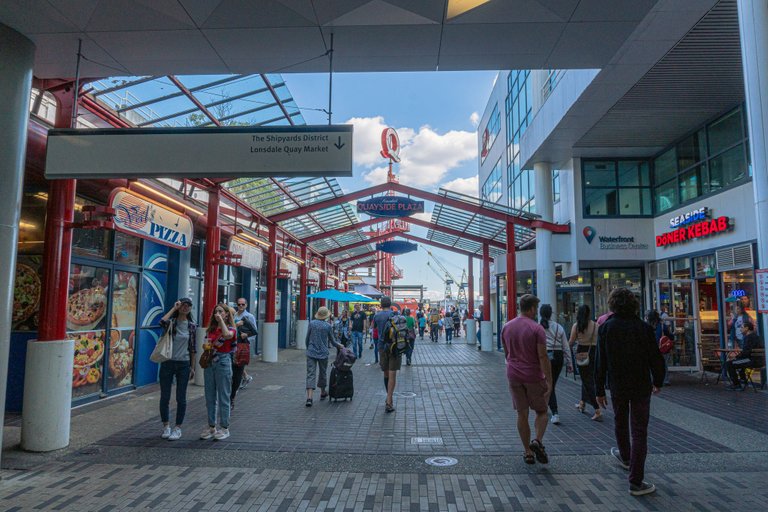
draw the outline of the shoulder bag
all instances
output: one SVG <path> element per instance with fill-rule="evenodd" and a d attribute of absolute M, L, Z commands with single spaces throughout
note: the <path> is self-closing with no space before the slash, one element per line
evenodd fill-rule
<path fill-rule="evenodd" d="M 168 327 L 158 341 L 150 357 L 151 362 L 160 363 L 170 360 L 172 357 L 173 331 L 174 322 L 171 320 L 168 325 Z"/>
<path fill-rule="evenodd" d="M 581 367 L 586 366 L 590 364 L 589 349 L 588 345 L 586 351 L 580 352 L 578 350 L 579 345 L 577 345 L 577 352 L 575 355 L 575 361 L 577 366 Z M 594 336 L 595 328 L 593 324 L 593 330 L 590 336 L 590 340 Z"/>
<path fill-rule="evenodd" d="M 215 352 L 212 347 L 203 350 L 203 352 L 200 357 L 199 363 L 201 368 L 205 369 L 211 366 L 212 363 L 215 356 Z"/>

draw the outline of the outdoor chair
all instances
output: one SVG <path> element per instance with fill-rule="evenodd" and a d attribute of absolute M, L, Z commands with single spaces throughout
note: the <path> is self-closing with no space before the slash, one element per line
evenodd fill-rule
<path fill-rule="evenodd" d="M 761 364 L 757 366 L 746 368 L 744 372 L 746 380 L 743 390 L 745 390 L 751 385 L 754 391 L 757 392 L 758 390 L 757 384 L 753 380 L 753 376 L 755 372 L 760 372 L 761 378 L 760 387 L 765 388 L 764 374 L 762 371 L 765 367 L 765 349 L 753 349 L 752 354 L 760 360 Z"/>
<path fill-rule="evenodd" d="M 722 374 L 723 366 L 721 357 L 715 354 L 715 350 L 719 348 L 716 338 L 715 340 L 703 338 L 697 347 L 699 354 L 699 360 L 701 367 L 701 377 L 700 382 L 709 384 L 707 372 L 716 372 L 717 374 L 716 385 L 723 376 Z"/>

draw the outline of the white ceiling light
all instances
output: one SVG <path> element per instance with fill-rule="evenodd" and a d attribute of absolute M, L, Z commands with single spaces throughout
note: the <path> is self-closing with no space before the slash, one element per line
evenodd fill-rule
<path fill-rule="evenodd" d="M 465 13 L 486 3 L 490 2 L 490 0 L 449 0 L 446 18 L 448 20 Z"/>

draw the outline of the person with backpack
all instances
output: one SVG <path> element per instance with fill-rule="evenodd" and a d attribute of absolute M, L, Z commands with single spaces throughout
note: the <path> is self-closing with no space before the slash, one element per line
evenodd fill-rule
<path fill-rule="evenodd" d="M 446 344 L 452 344 L 453 334 L 453 321 L 450 312 L 446 311 L 445 314 L 444 319 L 440 319 L 443 323 L 445 330 Z"/>
<path fill-rule="evenodd" d="M 384 382 L 387 392 L 387 396 L 385 404 L 385 411 L 388 413 L 395 411 L 393 403 L 393 395 L 396 384 L 397 372 L 401 367 L 401 353 L 392 350 L 392 344 L 398 341 L 391 338 L 397 333 L 393 333 L 392 318 L 395 316 L 403 317 L 391 310 L 391 298 L 387 296 L 383 296 L 380 301 L 382 309 L 373 318 L 374 327 L 378 331 L 379 339 L 377 348 L 379 356 L 380 366 L 384 374 Z"/>
<path fill-rule="evenodd" d="M 454 330 L 453 335 L 455 337 L 460 337 L 461 316 L 457 308 L 453 307 L 451 316 L 453 321 L 453 326 Z"/>
<path fill-rule="evenodd" d="M 430 336 L 431 342 L 437 342 L 439 337 L 439 332 L 440 314 L 437 309 L 430 309 L 429 322 Z"/>
<path fill-rule="evenodd" d="M 419 317 L 417 316 L 418 325 L 420 340 L 424 340 L 424 334 L 426 326 L 426 316 L 422 313 L 423 314 Z"/>
<path fill-rule="evenodd" d="M 553 311 L 551 305 L 545 304 L 540 307 L 540 324 L 544 329 L 546 337 L 546 345 L 547 355 L 551 366 L 552 386 L 548 401 L 548 405 L 552 415 L 550 420 L 552 424 L 559 425 L 560 421 L 555 388 L 564 364 L 572 371 L 572 366 L 571 357 L 565 357 L 567 349 L 567 337 L 564 328 L 558 323 L 551 320 Z"/>
<path fill-rule="evenodd" d="M 406 318 L 408 334 L 408 342 L 409 340 L 408 348 L 406 352 L 406 365 L 410 366 L 411 364 L 416 335 L 415 332 L 415 319 L 411 315 L 411 310 L 407 308 L 403 311 Z"/>

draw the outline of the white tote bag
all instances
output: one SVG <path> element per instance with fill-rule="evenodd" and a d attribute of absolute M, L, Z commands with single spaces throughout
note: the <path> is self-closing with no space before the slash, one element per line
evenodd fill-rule
<path fill-rule="evenodd" d="M 151 362 L 160 363 L 170 360 L 172 356 L 173 328 L 173 320 L 171 320 L 168 327 L 157 343 L 150 357 Z"/>

